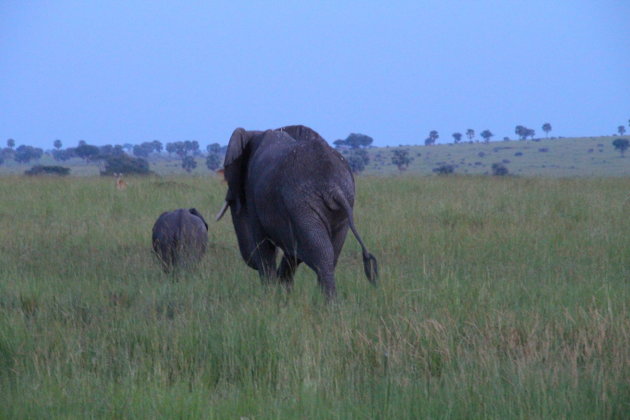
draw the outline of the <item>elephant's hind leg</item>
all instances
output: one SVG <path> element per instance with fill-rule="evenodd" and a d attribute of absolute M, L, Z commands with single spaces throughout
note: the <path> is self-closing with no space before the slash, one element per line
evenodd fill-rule
<path fill-rule="evenodd" d="M 262 283 L 267 284 L 272 283 L 276 278 L 276 263 L 277 249 L 275 245 L 268 240 L 264 240 L 259 242 L 252 256 L 252 264 L 258 272 Z"/>
<path fill-rule="evenodd" d="M 336 290 L 334 274 L 335 260 L 335 251 L 326 228 L 315 223 L 313 226 L 309 226 L 305 229 L 300 229 L 297 234 L 298 256 L 301 260 L 317 273 L 318 281 L 320 287 L 328 299 L 336 297 Z"/>
<path fill-rule="evenodd" d="M 287 290 L 291 290 L 293 285 L 294 275 L 297 268 L 302 261 L 298 258 L 293 256 L 287 256 L 286 253 L 283 257 L 279 267 L 277 276 L 280 282 Z"/>
<path fill-rule="evenodd" d="M 332 236 L 332 241 L 334 252 L 334 268 L 337 265 L 339 256 L 343 247 L 347 234 L 349 227 L 347 223 L 343 223 L 340 227 L 333 231 Z"/>
<path fill-rule="evenodd" d="M 329 301 L 335 298 L 337 294 L 335 280 L 334 276 L 334 272 L 331 267 L 331 270 L 322 269 L 317 272 L 319 285 L 327 299 Z"/>

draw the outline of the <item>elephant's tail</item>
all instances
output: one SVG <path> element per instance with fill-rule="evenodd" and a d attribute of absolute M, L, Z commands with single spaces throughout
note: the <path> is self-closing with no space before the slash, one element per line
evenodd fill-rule
<path fill-rule="evenodd" d="M 362 249 L 363 262 L 365 274 L 372 285 L 376 285 L 378 277 L 378 266 L 376 258 L 370 253 L 368 251 L 364 243 L 355 226 L 353 216 L 353 210 L 343 193 L 340 190 L 335 196 L 335 201 L 346 213 L 349 223 L 350 228 L 360 245 Z"/>

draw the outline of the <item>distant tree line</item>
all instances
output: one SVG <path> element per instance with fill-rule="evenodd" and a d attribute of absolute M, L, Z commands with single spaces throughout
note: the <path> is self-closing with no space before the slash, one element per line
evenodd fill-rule
<path fill-rule="evenodd" d="M 158 140 L 149 141 L 134 145 L 127 143 L 123 144 L 98 146 L 89 144 L 84 140 L 80 140 L 77 146 L 64 148 L 61 139 L 54 139 L 53 144 L 53 149 L 47 152 L 55 161 L 62 162 L 75 158 L 82 159 L 87 163 L 101 162 L 104 169 L 100 172 L 104 175 L 116 173 L 149 173 L 148 157 L 163 155 L 164 150 L 170 156 L 174 156 L 180 159 L 182 168 L 189 172 L 197 167 L 196 157 L 202 156 L 199 143 L 193 140 L 171 142 L 164 144 Z M 15 148 L 15 140 L 11 138 L 6 141 L 7 148 L 0 148 L 0 164 L 10 160 L 23 164 L 40 159 L 44 154 L 44 150 L 40 148 L 24 145 Z M 209 170 L 217 170 L 221 165 L 227 146 L 222 146 L 217 143 L 213 143 L 207 146 L 207 154 L 206 164 Z M 39 165 L 33 169 L 35 175 L 49 171 L 48 167 L 42 167 Z"/>
<path fill-rule="evenodd" d="M 535 130 L 518 124 L 515 128 L 515 134 L 522 140 L 526 140 L 528 137 L 533 139 L 535 135 Z M 489 143 L 494 135 L 489 129 L 482 130 L 480 134 L 485 143 Z M 473 142 L 476 133 L 474 129 L 470 128 L 465 131 L 466 138 L 468 137 L 469 142 Z M 462 133 L 456 132 L 452 134 L 455 144 L 460 143 L 463 137 Z M 542 130 L 546 133 L 547 137 L 552 128 L 550 123 L 544 123 L 542 126 Z M 437 139 L 436 135 L 430 135 L 425 141 L 425 145 L 430 145 L 434 143 L 433 139 Z M 506 136 L 503 140 L 510 140 Z M 431 133 L 437 133 L 438 132 L 432 131 Z"/>
<path fill-rule="evenodd" d="M 15 139 L 9 138 L 6 142 L 7 147 L 0 149 L 0 164 L 9 160 L 14 160 L 19 163 L 27 163 L 31 160 L 35 160 L 41 158 L 44 152 L 41 148 L 26 145 L 22 145 L 16 148 L 15 147 Z"/>
<path fill-rule="evenodd" d="M 161 142 L 157 140 L 154 140 L 150 142 L 144 142 L 138 145 L 133 145 L 132 152 L 134 156 L 144 158 L 148 158 L 151 153 L 161 153 L 163 149 L 163 146 Z"/>
<path fill-rule="evenodd" d="M 149 173 L 148 158 L 152 156 L 164 156 L 163 152 L 181 159 L 181 167 L 189 173 L 197 167 L 197 158 L 203 155 L 197 140 L 174 141 L 164 144 L 158 140 L 149 141 L 134 145 L 128 143 L 115 145 L 94 146 L 81 139 L 77 146 L 63 149 L 63 142 L 57 138 L 53 143 L 54 149 L 49 152 L 54 160 L 61 162 L 74 158 L 82 159 L 86 162 L 103 162 L 102 174 L 125 173 Z M 368 135 L 359 133 L 351 133 L 344 139 L 335 140 L 332 144 L 344 154 L 352 171 L 356 173 L 363 171 L 370 162 L 370 154 L 365 150 L 373 145 L 373 138 Z M 5 148 L 0 148 L 0 165 L 10 159 L 22 164 L 39 159 L 45 154 L 41 148 L 25 145 L 16 148 L 14 139 L 8 138 Z M 206 149 L 206 167 L 213 172 L 220 168 L 227 148 L 217 143 L 210 143 Z M 393 151 L 390 162 L 401 171 L 406 170 L 413 160 L 407 149 L 402 148 Z M 520 140 L 534 139 L 535 130 L 522 125 L 516 125 L 514 131 Z M 472 144 L 476 134 L 475 129 L 469 128 L 464 133 L 456 132 L 452 134 L 455 145 L 460 143 L 465 135 Z M 620 138 L 613 141 L 613 146 L 623 157 L 630 144 L 627 139 Z M 435 145 L 440 136 L 437 130 L 431 130 L 424 141 L 425 146 Z M 479 133 L 485 143 L 489 143 L 494 135 L 488 128 Z M 439 174 L 452 173 L 454 168 L 443 165 L 433 170 Z M 542 125 L 542 131 L 548 136 L 553 127 L 547 122 Z M 626 133 L 625 125 L 619 125 L 616 132 L 622 136 Z M 501 166 L 492 170 L 495 175 L 503 175 Z M 50 170 L 40 168 L 35 170 L 36 173 Z M 505 136 L 503 140 L 510 140 Z"/>

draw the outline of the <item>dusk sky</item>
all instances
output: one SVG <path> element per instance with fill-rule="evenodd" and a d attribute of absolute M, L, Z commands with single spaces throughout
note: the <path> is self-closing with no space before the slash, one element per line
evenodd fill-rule
<path fill-rule="evenodd" d="M 536 130 L 537 136 L 544 136 L 540 126 L 548 121 L 552 126 L 551 136 L 581 136 L 610 135 L 630 119 L 630 0 L 589 0 L 525 1 L 521 0 L 352 1 L 83 1 L 41 1 L 1 0 L 0 5 L 0 147 L 6 146 L 6 139 L 49 149 L 56 138 L 66 146 L 75 146 L 81 139 L 95 145 L 187 140 L 197 140 L 203 146 L 214 141 L 226 145 L 233 128 L 264 129 L 299 123 L 311 126 L 331 142 L 353 132 L 371 135 L 376 146 L 423 143 L 431 129 L 440 132 L 438 143 L 451 142 L 453 132 L 492 130 L 495 140 L 514 136 L 514 127 L 519 124 Z"/>

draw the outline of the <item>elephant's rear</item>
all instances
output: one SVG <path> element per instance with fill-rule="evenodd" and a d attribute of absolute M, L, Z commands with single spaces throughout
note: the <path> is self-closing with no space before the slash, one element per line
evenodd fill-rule
<path fill-rule="evenodd" d="M 378 278 L 378 266 L 376 258 L 368 251 L 354 223 L 353 210 L 355 195 L 355 187 L 353 175 L 347 162 L 340 153 L 333 149 L 323 139 L 320 141 L 314 140 L 300 144 L 308 153 L 299 153 L 304 158 L 299 160 L 299 165 L 307 169 L 307 173 L 302 181 L 309 183 L 308 179 L 316 179 L 320 180 L 315 184 L 315 189 L 324 205 L 324 210 L 311 209 L 329 224 L 327 228 L 332 234 L 332 240 L 335 247 L 335 260 L 340 252 L 348 227 L 352 232 L 362 248 L 364 271 L 369 281 L 375 286 Z M 340 232 L 341 237 L 335 239 L 335 232 Z M 340 246 L 334 242 L 341 242 Z M 314 156 L 315 160 L 308 158 Z"/>
<path fill-rule="evenodd" d="M 164 212 L 159 217 L 155 223 L 152 230 L 152 244 L 154 252 L 160 261 L 164 270 L 165 271 L 169 271 L 174 264 L 175 260 L 175 252 L 177 240 L 175 235 L 177 231 L 175 221 L 175 217 L 174 212 Z"/>
<path fill-rule="evenodd" d="M 174 266 L 190 265 L 196 263 L 205 252 L 207 244 L 207 225 L 201 216 L 197 214 L 190 214 L 194 209 L 180 209 L 163 213 L 158 219 L 154 225 L 152 235 L 152 242 L 154 251 L 160 260 L 165 271 L 170 271 Z"/>
<path fill-rule="evenodd" d="M 207 248 L 208 236 L 208 228 L 205 221 L 195 209 L 191 209 L 184 214 L 181 223 L 179 242 L 183 255 L 189 259 L 191 263 L 197 263 L 199 259 L 203 256 Z"/>

